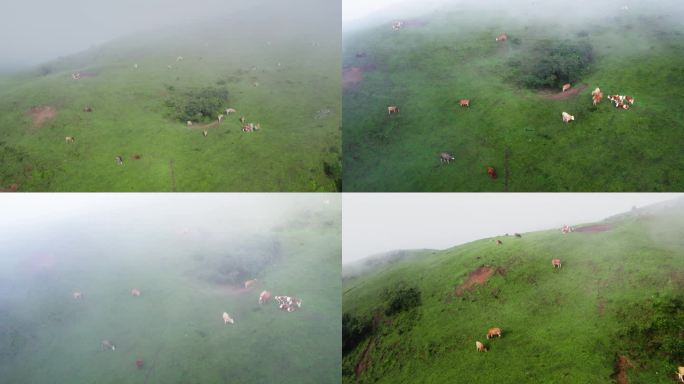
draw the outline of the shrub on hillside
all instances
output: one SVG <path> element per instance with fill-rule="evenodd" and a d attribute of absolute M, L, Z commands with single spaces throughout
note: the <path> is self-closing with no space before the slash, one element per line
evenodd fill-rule
<path fill-rule="evenodd" d="M 684 296 L 664 296 L 656 295 L 653 299 L 628 306 L 618 312 L 618 317 L 624 326 L 618 333 L 618 337 L 626 343 L 625 347 L 636 357 L 652 358 L 654 355 L 663 357 L 675 365 L 684 361 L 684 319 Z"/>
<path fill-rule="evenodd" d="M 389 316 L 412 309 L 421 305 L 421 294 L 418 288 L 410 287 L 400 287 L 394 290 L 386 290 L 385 294 L 387 301 L 387 305 L 385 313 Z"/>
<path fill-rule="evenodd" d="M 372 334 L 373 330 L 372 319 L 368 318 L 363 319 L 352 315 L 348 313 L 344 313 L 342 319 L 342 352 L 345 354 L 353 350 L 362 341 Z"/>
<path fill-rule="evenodd" d="M 167 106 L 171 108 L 173 118 L 182 122 L 191 121 L 195 122 L 206 121 L 212 121 L 216 119 L 218 114 L 222 112 L 227 104 L 229 94 L 227 89 L 219 87 L 207 87 L 200 89 L 187 91 L 171 98 L 167 102 Z"/>
<path fill-rule="evenodd" d="M 568 41 L 542 40 L 527 49 L 523 49 L 518 57 L 510 62 L 515 71 L 517 80 L 521 85 L 531 88 L 559 88 L 566 83 L 575 84 L 588 69 L 593 60 L 593 48 L 589 43 Z"/>
<path fill-rule="evenodd" d="M 336 189 L 338 192 L 342 192 L 342 172 L 341 163 L 339 159 L 333 162 L 324 161 L 324 171 L 326 175 L 335 182 Z"/>

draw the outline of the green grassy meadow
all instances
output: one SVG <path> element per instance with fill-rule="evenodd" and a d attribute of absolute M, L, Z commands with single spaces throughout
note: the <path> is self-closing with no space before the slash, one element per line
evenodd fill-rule
<path fill-rule="evenodd" d="M 668 346 L 683 353 L 682 322 L 676 323 L 683 316 L 684 274 L 684 243 L 679 235 L 684 228 L 682 201 L 677 205 L 667 204 L 651 210 L 642 210 L 608 219 L 611 230 L 603 232 L 574 232 L 563 236 L 558 229 L 522 234 L 521 238 L 505 236 L 484 239 L 441 251 L 419 251 L 404 259 L 346 279 L 343 283 L 343 313 L 372 325 L 372 331 L 343 355 L 343 383 L 627 383 L 614 377 L 617 356 L 627 356 L 632 366 L 625 371 L 629 383 L 670 383 L 679 361 L 670 361 L 665 351 Z M 387 294 L 398 287 L 412 287 L 420 291 L 422 304 L 396 314 L 387 315 Z M 496 272 L 483 284 L 475 285 L 460 296 L 455 295 L 455 289 L 467 280 L 470 273 L 483 266 L 495 268 Z M 667 298 L 679 298 L 669 303 L 668 316 L 652 308 Z M 486 339 L 487 329 L 498 326 L 504 331 L 501 338 Z M 662 339 L 657 326 L 673 322 L 670 337 Z M 628 326 L 634 326 L 643 331 L 642 337 L 629 338 Z M 484 354 L 476 352 L 475 341 L 482 341 L 490 350 Z M 551 258 L 561 258 L 563 269 L 555 270 L 551 264 Z M 496 246 L 496 238 L 504 243 Z"/>
<path fill-rule="evenodd" d="M 340 162 L 339 7 L 332 2 L 302 1 L 301 6 L 318 15 L 317 20 L 308 20 L 305 13 L 291 11 L 290 5 L 261 1 L 203 24 L 188 25 L 122 38 L 75 55 L 59 58 L 30 72 L 0 76 L 0 189 L 16 183 L 21 191 L 335 191 L 341 188 Z M 207 128 L 208 136 L 204 138 L 200 122 L 192 128 L 170 116 L 167 100 L 184 92 L 208 87 L 223 87 L 230 93 L 223 109 L 231 107 L 238 111 L 219 125 Z M 57 114 L 39 127 L 33 126 L 29 110 L 37 105 L 54 107 Z M 262 130 L 252 133 L 242 132 L 238 116 L 245 116 L 247 121 L 261 124 Z M 78 71 L 91 75 L 73 81 L 71 74 Z M 65 136 L 75 136 L 75 144 L 65 144 Z M 117 166 L 115 156 L 124 158 L 124 166 Z M 90 114 L 82 110 L 87 106 L 94 108 Z"/>
<path fill-rule="evenodd" d="M 337 383 L 340 379 L 340 213 L 338 208 L 313 210 L 295 215 L 273 227 L 262 225 L 260 235 L 240 233 L 219 224 L 231 215 L 210 219 L 217 226 L 197 225 L 163 223 L 154 227 L 128 224 L 128 231 L 118 231 L 122 225 L 109 225 L 110 220 L 61 221 L 58 225 L 25 229 L 23 234 L 2 239 L 7 252 L 0 262 L 0 383 L 18 383 Z M 257 285 L 249 289 L 222 282 L 234 274 L 229 267 L 236 258 L 243 258 L 243 263 L 271 260 L 256 272 Z M 291 313 L 279 310 L 273 299 L 264 305 L 258 305 L 259 293 L 265 289 L 276 295 L 290 295 L 304 300 L 301 309 Z M 116 345 L 116 351 L 101 350 L 99 343 L 106 338 Z M 229 312 L 236 323 L 224 325 L 222 314 Z M 83 300 L 72 299 L 72 291 L 82 291 Z M 131 296 L 131 288 L 140 288 L 142 296 Z M 74 235 L 72 229 L 82 225 L 90 226 Z M 135 367 L 136 358 L 145 361 L 142 368 Z M 272 250 L 271 242 L 278 245 L 277 257 Z"/>
<path fill-rule="evenodd" d="M 398 31 L 391 30 L 389 23 L 347 33 L 343 41 L 343 68 L 358 67 L 364 69 L 363 80 L 343 90 L 343 142 L 345 191 L 678 191 L 684 187 L 682 147 L 684 140 L 684 97 L 680 90 L 684 84 L 684 30 L 679 22 L 674 24 L 664 8 L 649 13 L 631 11 L 605 20 L 564 19 L 562 23 L 541 20 L 527 21 L 502 12 L 465 10 L 441 12 L 406 20 L 408 26 Z M 593 47 L 595 59 L 577 86 L 587 85 L 577 96 L 554 100 L 541 96 L 537 91 L 519 86 L 509 62 L 525 47 L 545 39 L 588 41 Z M 593 109 L 590 93 L 597 86 L 606 94 L 634 95 L 636 103 L 629 111 L 618 110 L 606 99 Z M 455 155 L 455 163 L 441 165 L 438 156 L 441 151 Z M 563 111 L 573 114 L 576 120 L 566 125 L 560 120 Z M 497 169 L 498 180 L 491 180 L 486 172 L 488 165 Z M 494 38 L 504 31 L 511 37 L 504 43 L 497 43 Z M 387 105 L 398 105 L 400 113 L 388 117 Z M 460 98 L 471 99 L 471 108 L 458 107 Z"/>

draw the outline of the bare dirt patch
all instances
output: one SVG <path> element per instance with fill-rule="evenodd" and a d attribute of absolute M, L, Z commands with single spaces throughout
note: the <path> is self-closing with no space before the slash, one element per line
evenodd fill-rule
<path fill-rule="evenodd" d="M 362 67 L 351 66 L 343 68 L 342 79 L 342 85 L 343 89 L 349 88 L 359 83 L 363 80 L 363 71 Z"/>
<path fill-rule="evenodd" d="M 610 377 L 618 384 L 627 384 L 629 383 L 626 372 L 628 368 L 633 368 L 632 364 L 626 356 L 616 355 L 616 359 L 614 365 L 614 372 Z"/>
<path fill-rule="evenodd" d="M 588 87 L 588 85 L 584 83 L 563 92 L 554 92 L 547 90 L 541 90 L 537 92 L 538 95 L 546 99 L 553 100 L 559 100 L 574 96 L 578 94 Z"/>
<path fill-rule="evenodd" d="M 363 372 L 369 367 L 370 363 L 370 359 L 369 355 L 373 348 L 375 344 L 375 337 L 371 337 L 361 356 L 361 358 L 358 362 L 355 367 L 355 376 L 358 381 Z"/>
<path fill-rule="evenodd" d="M 32 128 L 41 128 L 44 123 L 54 118 L 57 112 L 55 108 L 50 106 L 37 106 L 32 108 L 26 113 L 31 117 L 32 121 Z"/>
<path fill-rule="evenodd" d="M 498 269 L 486 266 L 481 266 L 469 274 L 467 280 L 462 284 L 455 288 L 454 295 L 458 297 L 462 296 L 466 291 L 471 289 L 475 286 L 484 284 Z M 504 269 L 502 275 L 505 275 L 505 271 Z"/>
<path fill-rule="evenodd" d="M 575 229 L 575 232 L 587 232 L 591 233 L 596 232 L 604 232 L 612 230 L 612 226 L 608 224 L 595 224 L 597 225 L 593 225 L 581 227 Z"/>

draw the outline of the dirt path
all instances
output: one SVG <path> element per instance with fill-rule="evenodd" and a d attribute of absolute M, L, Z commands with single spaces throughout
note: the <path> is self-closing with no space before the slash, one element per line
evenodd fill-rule
<path fill-rule="evenodd" d="M 616 355 L 616 360 L 614 366 L 614 372 L 611 376 L 611 380 L 612 378 L 618 384 L 627 384 L 629 383 L 626 372 L 628 368 L 633 368 L 633 366 L 627 357 L 620 355 Z"/>
<path fill-rule="evenodd" d="M 362 373 L 367 369 L 370 364 L 370 360 L 369 355 L 375 343 L 375 337 L 371 337 L 369 341 L 362 354 L 361 358 L 358 362 L 355 367 L 355 377 L 358 382 Z"/>
<path fill-rule="evenodd" d="M 575 228 L 575 232 L 585 232 L 589 233 L 600 232 L 610 231 L 612 229 L 611 225 L 607 224 L 598 224 L 594 225 L 586 226 L 583 227 Z"/>
<path fill-rule="evenodd" d="M 454 295 L 458 297 L 462 296 L 465 292 L 470 289 L 474 286 L 483 284 L 496 272 L 495 268 L 484 266 L 478 268 L 474 271 L 469 274 L 467 280 L 462 284 L 455 288 Z"/>
<path fill-rule="evenodd" d="M 55 117 L 57 112 L 55 108 L 51 106 L 37 106 L 30 109 L 27 113 L 32 119 L 32 127 L 35 129 L 41 128 L 45 122 L 49 121 Z"/>
<path fill-rule="evenodd" d="M 583 83 L 578 86 L 574 87 L 567 91 L 555 93 L 547 90 L 541 90 L 536 93 L 541 97 L 551 100 L 559 100 L 574 96 L 578 94 L 588 87 L 587 83 Z"/>

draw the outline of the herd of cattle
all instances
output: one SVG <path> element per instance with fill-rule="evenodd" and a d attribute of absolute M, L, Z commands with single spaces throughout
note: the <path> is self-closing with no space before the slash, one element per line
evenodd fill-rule
<path fill-rule="evenodd" d="M 271 291 L 264 290 L 259 294 L 258 303 L 260 305 L 266 304 L 272 297 L 277 303 L 279 309 L 288 312 L 293 312 L 301 308 L 302 304 L 302 300 L 294 297 L 286 296 L 272 296 Z M 258 283 L 258 279 L 252 279 L 244 282 L 244 288 L 249 289 Z M 224 324 L 234 324 L 234 319 L 225 311 L 223 315 Z"/>

